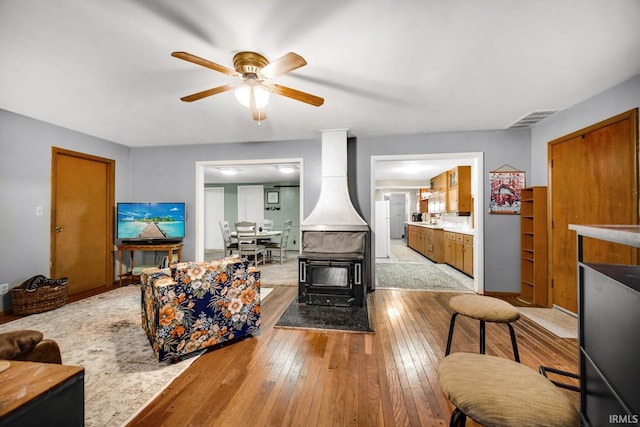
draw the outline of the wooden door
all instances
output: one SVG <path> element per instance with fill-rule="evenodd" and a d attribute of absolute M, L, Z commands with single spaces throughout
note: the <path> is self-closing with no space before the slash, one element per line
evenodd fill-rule
<path fill-rule="evenodd" d="M 52 151 L 52 198 L 51 221 L 51 277 L 69 277 L 69 294 L 73 294 L 107 285 L 111 285 L 113 281 L 113 221 L 114 199 L 114 161 L 54 147 Z"/>
<path fill-rule="evenodd" d="M 549 278 L 551 289 L 552 303 L 573 312 L 577 312 L 577 296 L 576 241 L 575 232 L 568 230 L 568 224 L 638 224 L 638 155 L 637 110 L 633 110 L 551 142 L 549 146 L 549 258 Z M 621 245 L 590 239 L 585 244 L 584 258 L 586 262 L 637 263 L 637 250 Z"/>

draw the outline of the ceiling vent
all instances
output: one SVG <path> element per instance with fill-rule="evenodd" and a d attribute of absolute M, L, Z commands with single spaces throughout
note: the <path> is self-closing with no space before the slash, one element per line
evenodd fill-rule
<path fill-rule="evenodd" d="M 518 128 L 529 128 L 548 117 L 558 112 L 560 110 L 545 110 L 543 111 L 537 111 L 529 113 L 514 122 L 505 128 L 507 129 Z"/>

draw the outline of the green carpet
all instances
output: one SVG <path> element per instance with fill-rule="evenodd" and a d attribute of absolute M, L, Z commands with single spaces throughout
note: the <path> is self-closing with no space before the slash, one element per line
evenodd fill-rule
<path fill-rule="evenodd" d="M 406 263 L 376 263 L 376 286 L 388 288 L 415 289 L 456 290 L 469 290 L 467 287 L 435 266 L 422 263 Z"/>

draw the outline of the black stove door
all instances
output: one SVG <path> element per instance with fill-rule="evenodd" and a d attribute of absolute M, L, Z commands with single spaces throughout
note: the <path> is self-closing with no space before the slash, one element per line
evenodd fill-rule
<path fill-rule="evenodd" d="M 320 260 L 299 258 L 299 296 L 298 301 L 302 303 L 326 305 L 362 305 L 362 296 L 358 297 L 362 291 L 362 260 Z"/>

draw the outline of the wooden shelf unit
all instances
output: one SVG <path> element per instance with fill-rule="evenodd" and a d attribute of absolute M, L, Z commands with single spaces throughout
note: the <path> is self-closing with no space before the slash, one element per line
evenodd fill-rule
<path fill-rule="evenodd" d="M 543 186 L 522 188 L 521 197 L 521 210 L 520 214 L 521 228 L 521 282 L 520 299 L 535 306 L 550 307 L 547 277 L 548 273 L 547 246 L 547 188 Z"/>

